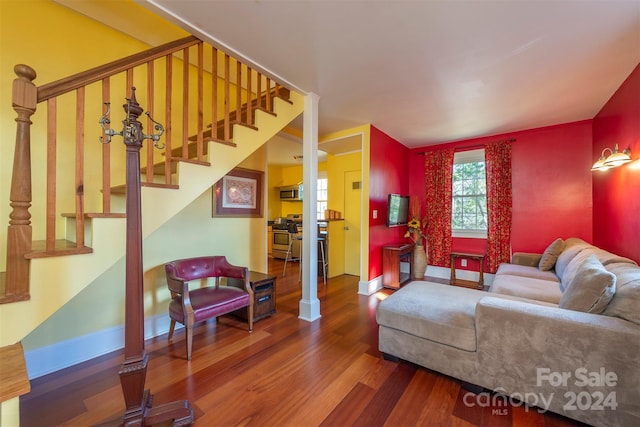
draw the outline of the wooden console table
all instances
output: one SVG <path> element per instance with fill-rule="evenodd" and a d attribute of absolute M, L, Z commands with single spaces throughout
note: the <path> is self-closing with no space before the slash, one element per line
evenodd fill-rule
<path fill-rule="evenodd" d="M 484 288 L 483 271 L 484 258 L 485 256 L 484 254 L 480 254 L 456 252 L 451 252 L 450 255 L 451 272 L 450 283 L 452 285 L 482 289 Z M 477 282 L 468 280 L 458 279 L 456 278 L 456 274 L 455 267 L 457 258 L 469 259 L 473 259 L 479 261 L 479 279 Z"/>
<path fill-rule="evenodd" d="M 383 253 L 383 270 L 382 285 L 386 288 L 397 289 L 406 282 L 412 280 L 413 274 L 413 252 L 414 244 L 400 243 L 385 245 L 382 247 Z M 409 264 L 409 273 L 401 272 L 400 265 L 403 262 Z"/>

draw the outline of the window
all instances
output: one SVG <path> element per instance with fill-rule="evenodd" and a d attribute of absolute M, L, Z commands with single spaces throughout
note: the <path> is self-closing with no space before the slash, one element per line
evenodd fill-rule
<path fill-rule="evenodd" d="M 327 190 L 328 180 L 326 176 L 326 172 L 318 172 L 319 176 L 317 180 L 317 220 L 325 220 L 325 211 L 327 208 L 328 192 Z"/>
<path fill-rule="evenodd" d="M 487 238 L 487 212 L 484 149 L 479 149 L 455 153 L 452 180 L 452 233 L 453 237 Z"/>

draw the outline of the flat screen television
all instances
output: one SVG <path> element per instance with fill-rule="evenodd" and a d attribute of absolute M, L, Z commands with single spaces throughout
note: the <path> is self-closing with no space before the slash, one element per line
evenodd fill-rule
<path fill-rule="evenodd" d="M 409 203 L 410 197 L 397 194 L 389 194 L 388 197 L 387 222 L 387 227 L 394 227 L 408 224 L 409 218 Z"/>

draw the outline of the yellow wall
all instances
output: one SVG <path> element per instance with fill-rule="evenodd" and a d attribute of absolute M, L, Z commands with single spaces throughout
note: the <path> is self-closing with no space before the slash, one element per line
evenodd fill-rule
<path fill-rule="evenodd" d="M 144 240 L 143 245 L 144 271 L 144 313 L 148 317 L 167 312 L 169 298 L 163 264 L 174 259 L 206 255 L 225 255 L 231 263 L 246 265 L 252 270 L 267 272 L 266 218 L 212 218 L 212 192 L 210 188 L 183 210 Z M 124 290 L 125 262 L 123 257 L 113 266 L 26 337 L 23 342 L 24 348 L 28 351 L 123 324 L 124 320 Z M 267 149 L 263 146 L 238 166 L 250 169 L 265 170 Z"/>

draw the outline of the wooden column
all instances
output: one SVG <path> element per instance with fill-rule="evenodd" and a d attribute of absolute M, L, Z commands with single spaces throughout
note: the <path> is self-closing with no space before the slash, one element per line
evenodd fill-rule
<path fill-rule="evenodd" d="M 32 195 L 30 149 L 30 127 L 32 123 L 30 117 L 36 112 L 37 98 L 37 88 L 32 82 L 36 77 L 36 73 L 31 67 L 21 64 L 14 67 L 14 71 L 18 77 L 13 83 L 12 105 L 17 114 L 17 125 L 12 178 L 10 196 L 10 205 L 12 209 L 10 216 L 7 237 L 7 272 L 5 294 L 0 296 L 0 301 L 5 302 L 26 300 L 30 299 L 29 290 L 29 261 L 24 256 L 32 250 L 32 231 L 29 208 L 31 207 Z"/>
<path fill-rule="evenodd" d="M 123 107 L 127 115 L 124 121 L 123 135 L 126 151 L 126 247 L 125 340 L 124 361 L 119 373 L 126 407 L 123 426 L 138 426 L 149 425 L 173 419 L 173 425 L 190 425 L 193 421 L 193 411 L 188 401 L 178 401 L 152 408 L 152 397 L 150 391 L 144 389 L 148 359 L 144 345 L 144 313 L 141 203 L 140 151 L 144 137 L 141 123 L 137 120 L 143 111 L 135 98 L 135 88 L 132 89 L 131 97 Z"/>

